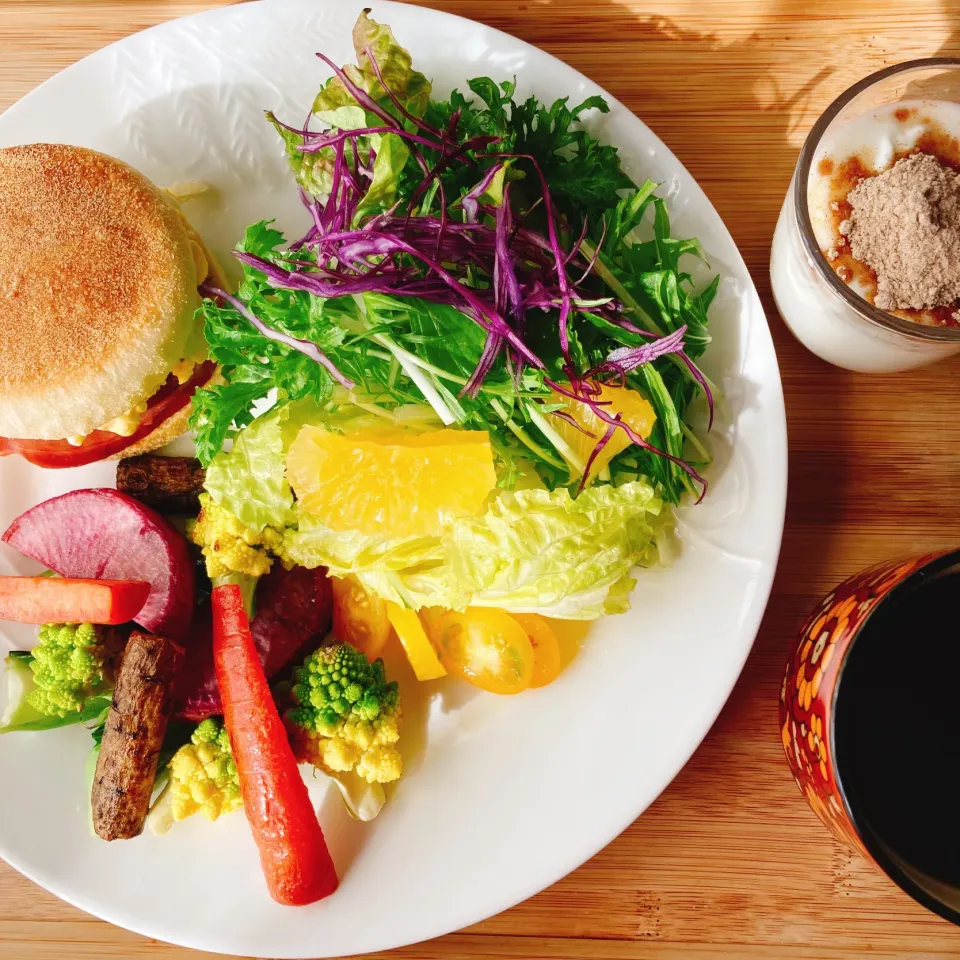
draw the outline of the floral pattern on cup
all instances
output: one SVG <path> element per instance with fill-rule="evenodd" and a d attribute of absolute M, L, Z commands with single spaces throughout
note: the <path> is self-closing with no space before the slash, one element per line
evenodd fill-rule
<path fill-rule="evenodd" d="M 895 586 L 942 554 L 938 553 L 879 564 L 847 580 L 826 597 L 804 624 L 797 646 L 788 660 L 780 694 L 779 716 L 783 748 L 796 781 L 817 816 L 841 840 L 868 855 L 846 814 L 837 784 L 829 750 L 833 692 L 841 664 L 850 644 L 874 608 Z"/>

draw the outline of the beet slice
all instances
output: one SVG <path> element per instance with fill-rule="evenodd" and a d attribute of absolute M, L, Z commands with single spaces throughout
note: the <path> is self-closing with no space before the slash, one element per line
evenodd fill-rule
<path fill-rule="evenodd" d="M 177 720 L 198 723 L 207 717 L 222 714 L 222 706 L 214 670 L 212 642 L 212 613 L 209 599 L 204 599 L 196 607 L 189 636 L 184 644 L 186 657 L 172 692 L 172 716 Z"/>
<path fill-rule="evenodd" d="M 305 657 L 311 647 L 311 641 L 326 634 L 331 628 L 333 600 L 332 587 L 326 568 L 307 569 L 297 566 L 287 572 L 278 562 L 267 576 L 259 581 L 256 596 L 257 609 L 250 627 L 267 679 L 274 677 L 294 660 Z"/>
<path fill-rule="evenodd" d="M 293 662 L 304 658 L 330 629 L 332 617 L 332 591 L 326 568 L 310 569 L 296 567 L 288 571 L 276 562 L 271 571 L 259 581 L 256 594 L 256 612 L 250 627 L 267 679 L 273 678 Z M 223 712 L 215 677 L 212 650 L 212 619 L 209 603 L 205 602 L 197 609 L 190 637 L 186 643 L 187 657 L 174 693 L 174 712 L 178 719 L 198 721 Z"/>
<path fill-rule="evenodd" d="M 146 581 L 151 585 L 147 600 L 135 619 L 140 626 L 180 642 L 190 627 L 194 604 L 194 567 L 185 538 L 160 515 L 133 498 L 110 488 L 93 488 L 73 491 L 43 502 L 25 512 L 10 525 L 2 539 L 16 549 L 65 577 L 78 578 Z"/>

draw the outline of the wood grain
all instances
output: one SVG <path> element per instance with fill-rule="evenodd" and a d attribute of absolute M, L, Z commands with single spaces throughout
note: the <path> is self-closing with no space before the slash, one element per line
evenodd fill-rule
<path fill-rule="evenodd" d="M 804 133 L 833 97 L 855 80 L 887 64 L 922 56 L 960 53 L 960 6 L 953 0 L 611 0 L 447 0 L 429 4 L 494 25 L 536 44 L 583 71 L 631 107 L 672 147 L 710 196 L 733 233 L 763 296 L 783 372 L 790 430 L 790 491 L 785 542 L 775 590 L 753 654 L 730 702 L 693 760 L 648 812 L 584 867 L 528 902 L 467 931 L 396 954 L 423 960 L 480 957 L 622 960 L 851 960 L 855 958 L 943 958 L 960 956 L 960 932 L 910 901 L 878 872 L 831 840 L 799 796 L 781 756 L 776 719 L 777 695 L 785 653 L 807 609 L 835 583 L 872 561 L 960 543 L 960 519 L 953 500 L 960 478 L 960 420 L 954 419 L 957 361 L 897 377 L 864 377 L 830 368 L 804 351 L 787 333 L 770 299 L 767 261 L 774 224 Z M 78 0 L 72 3 L 23 0 L 0 3 L 0 107 L 7 106 L 54 72 L 105 44 L 157 22 L 208 7 L 212 0 Z M 0 865 L 0 958 L 185 958 L 190 954 L 108 926 L 65 905 Z"/>

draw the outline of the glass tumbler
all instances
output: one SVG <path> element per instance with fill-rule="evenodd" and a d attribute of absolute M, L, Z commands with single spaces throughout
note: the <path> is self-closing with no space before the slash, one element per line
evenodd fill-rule
<path fill-rule="evenodd" d="M 929 326 L 886 313 L 867 302 L 839 278 L 817 243 L 808 207 L 808 190 L 813 162 L 822 141 L 845 122 L 872 109 L 903 100 L 936 100 L 960 103 L 960 58 L 931 58 L 895 65 L 868 76 L 838 97 L 814 125 L 804 144 L 776 226 L 771 255 L 771 282 L 778 309 L 793 335 L 817 356 L 835 365 L 860 372 L 883 373 L 914 368 L 960 352 L 960 327 Z"/>

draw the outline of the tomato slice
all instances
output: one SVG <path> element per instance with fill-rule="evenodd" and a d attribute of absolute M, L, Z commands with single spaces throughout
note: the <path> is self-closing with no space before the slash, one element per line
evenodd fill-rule
<path fill-rule="evenodd" d="M 195 391 L 209 381 L 216 369 L 216 362 L 209 360 L 196 367 L 191 378 L 181 385 L 172 374 L 151 398 L 136 430 L 132 435 L 125 437 L 106 431 L 97 430 L 86 437 L 81 445 L 75 447 L 65 440 L 27 440 L 0 438 L 0 456 L 19 454 L 34 465 L 46 468 L 66 468 L 84 465 L 113 456 L 143 439 L 189 403 Z"/>
<path fill-rule="evenodd" d="M 65 623 L 121 624 L 133 619 L 142 608 L 150 591 L 150 584 L 142 581 L 71 579 L 42 577 L 0 577 L 0 619 L 11 620 L 32 624 Z"/>
<path fill-rule="evenodd" d="M 536 614 L 512 614 L 513 617 L 526 632 L 534 649 L 534 667 L 530 687 L 535 688 L 546 686 L 558 677 L 562 668 L 560 645 L 556 635 L 546 619 Z"/>
<path fill-rule="evenodd" d="M 390 635 L 391 627 L 386 600 L 372 595 L 356 579 L 348 578 L 332 578 L 333 596 L 333 631 L 338 641 L 349 643 L 364 654 L 372 661 L 380 655 Z"/>
<path fill-rule="evenodd" d="M 435 619 L 428 620 L 425 625 L 443 663 L 449 672 L 488 692 L 504 695 L 513 695 L 530 687 L 534 669 L 534 649 L 525 631 L 511 616 L 501 610 L 485 608 L 468 608 L 464 613 L 448 612 Z"/>

